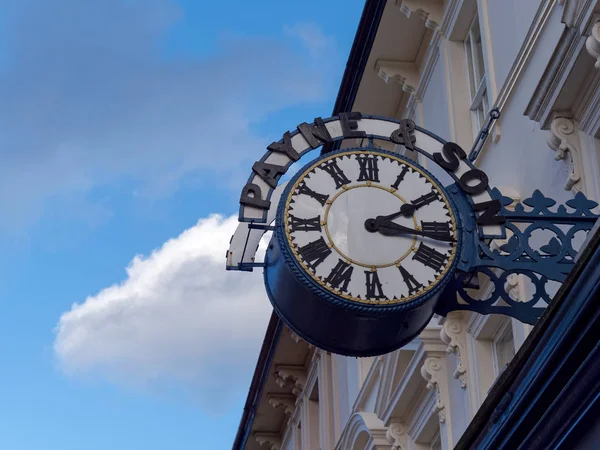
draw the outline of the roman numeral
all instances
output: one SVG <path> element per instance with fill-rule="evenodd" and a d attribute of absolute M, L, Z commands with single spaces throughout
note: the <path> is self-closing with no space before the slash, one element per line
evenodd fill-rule
<path fill-rule="evenodd" d="M 379 173 L 378 165 L 378 161 L 376 156 L 357 155 L 356 158 L 359 164 L 359 176 L 357 181 L 366 181 L 379 182 L 378 171 Z"/>
<path fill-rule="evenodd" d="M 432 268 L 437 272 L 441 271 L 445 263 L 449 256 L 443 254 L 428 246 L 422 243 L 421 243 L 415 254 L 414 254 L 412 259 L 416 260 L 427 266 Z"/>
<path fill-rule="evenodd" d="M 318 167 L 327 172 L 333 179 L 336 185 L 336 189 L 338 189 L 342 186 L 351 182 L 345 175 L 343 171 L 339 167 L 336 160 L 332 160 L 325 162 Z"/>
<path fill-rule="evenodd" d="M 423 232 L 427 233 L 430 237 L 436 237 L 451 238 L 451 226 L 449 222 L 437 222 L 421 222 L 421 227 Z"/>
<path fill-rule="evenodd" d="M 338 262 L 327 277 L 324 280 L 325 283 L 329 283 L 334 289 L 338 289 L 342 292 L 346 292 L 349 284 L 354 267 L 350 264 L 340 259 L 339 258 Z"/>
<path fill-rule="evenodd" d="M 298 252 L 309 267 L 314 270 L 317 266 L 323 262 L 332 252 L 332 251 L 322 237 L 317 240 L 309 243 L 299 248 Z"/>
<path fill-rule="evenodd" d="M 408 171 L 409 170 L 407 166 L 403 166 L 403 167 L 400 173 L 397 177 L 396 181 L 391 185 L 393 189 L 398 189 L 399 185 L 403 180 L 405 176 Z"/>
<path fill-rule="evenodd" d="M 422 289 L 423 285 L 416 280 L 413 275 L 409 273 L 406 269 L 399 265 L 398 268 L 406 285 L 407 285 L 410 296 Z"/>
<path fill-rule="evenodd" d="M 419 208 L 423 206 L 427 205 L 433 202 L 434 201 L 439 200 L 438 194 L 434 191 L 432 191 L 418 198 L 411 202 L 416 208 Z"/>
<path fill-rule="evenodd" d="M 319 202 L 322 206 L 324 206 L 329 197 L 328 195 L 318 193 L 310 189 L 305 183 L 301 183 L 298 187 L 298 193 L 307 195 L 313 198 Z"/>
<path fill-rule="evenodd" d="M 366 279 L 366 297 L 370 299 L 379 299 L 386 298 L 384 294 L 383 294 L 381 282 L 380 282 L 377 271 L 365 271 Z"/>
<path fill-rule="evenodd" d="M 320 216 L 315 217 L 306 219 L 300 218 L 295 217 L 290 215 L 290 226 L 292 232 L 299 231 L 321 231 Z"/>

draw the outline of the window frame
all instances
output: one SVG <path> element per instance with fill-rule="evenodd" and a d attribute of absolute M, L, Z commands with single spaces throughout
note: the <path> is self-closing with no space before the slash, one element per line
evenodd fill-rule
<path fill-rule="evenodd" d="M 468 28 L 466 36 L 463 43 L 468 80 L 468 85 L 473 138 L 477 139 L 480 131 L 486 121 L 486 117 L 490 109 L 488 94 L 488 88 L 487 83 L 488 79 L 485 61 L 481 29 L 479 21 L 478 14 L 476 13 Z"/>
<path fill-rule="evenodd" d="M 515 334 L 512 325 L 512 320 L 503 321 L 503 322 L 492 338 L 492 358 L 496 380 L 503 371 L 504 371 L 506 367 L 514 357 L 516 353 Z M 500 358 L 501 353 L 499 349 L 500 344 L 506 342 L 505 340 L 508 334 L 510 334 L 510 342 L 512 350 L 512 356 L 504 366 L 500 368 Z"/>

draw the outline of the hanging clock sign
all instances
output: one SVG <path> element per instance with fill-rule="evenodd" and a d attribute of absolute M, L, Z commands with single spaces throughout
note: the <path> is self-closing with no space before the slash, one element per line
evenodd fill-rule
<path fill-rule="evenodd" d="M 358 356 L 376 355 L 394 350 L 412 340 L 430 321 L 441 294 L 458 269 L 466 263 L 465 233 L 480 239 L 504 237 L 504 218 L 500 213 L 502 205 L 492 194 L 487 175 L 469 161 L 464 150 L 455 143 L 447 142 L 410 121 L 368 116 L 353 112 L 326 119 L 316 118 L 313 124 L 303 123 L 293 132 L 286 132 L 281 140 L 270 144 L 264 156 L 252 166 L 252 173 L 241 194 L 238 230 L 232 238 L 226 261 L 228 270 L 248 270 L 263 266 L 266 291 L 275 311 L 290 328 L 310 343 L 335 353 Z M 299 170 L 287 183 L 279 184 L 280 178 L 307 153 L 324 145 L 343 140 L 386 140 L 418 153 L 447 171 L 457 183 L 447 188 L 415 160 L 371 146 L 322 153 Z M 274 231 L 263 263 L 254 260 L 260 239 L 267 230 Z"/>

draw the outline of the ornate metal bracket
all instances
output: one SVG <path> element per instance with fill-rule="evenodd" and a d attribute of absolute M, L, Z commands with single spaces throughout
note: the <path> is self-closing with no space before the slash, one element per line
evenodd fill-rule
<path fill-rule="evenodd" d="M 513 201 L 494 188 L 493 195 L 502 205 L 501 214 L 506 220 L 507 239 L 499 242 L 480 239 L 475 233 L 468 231 L 472 224 L 467 224 L 465 228 L 465 249 L 473 249 L 471 254 L 463 254 L 463 261 L 467 263 L 457 273 L 454 282 L 447 287 L 436 312 L 443 315 L 455 310 L 467 310 L 485 314 L 497 313 L 507 315 L 529 324 L 534 324 L 551 301 L 553 295 L 549 290 L 552 281 L 562 283 L 572 269 L 577 252 L 575 243 L 578 239 L 583 243 L 584 238 L 591 229 L 599 216 L 591 211 L 599 205 L 580 192 L 566 203 L 571 212 L 563 204 L 552 210 L 557 201 L 544 196 L 538 189 L 521 203 L 517 203 L 513 210 L 506 209 Z M 511 292 L 519 275 L 527 285 L 528 298 L 520 298 Z M 490 283 L 480 283 L 481 278 L 488 278 Z"/>

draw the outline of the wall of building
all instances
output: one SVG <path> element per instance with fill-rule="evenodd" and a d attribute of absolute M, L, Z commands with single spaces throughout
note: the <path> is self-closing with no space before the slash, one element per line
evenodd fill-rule
<path fill-rule="evenodd" d="M 310 415 L 296 411 L 287 423 L 281 448 L 302 450 L 425 449 L 452 449 L 478 410 L 496 379 L 525 340 L 533 327 L 502 316 L 483 316 L 467 313 L 453 313 L 445 319 L 437 317 L 411 346 L 381 357 L 364 360 L 333 355 L 314 359 L 306 373 L 317 371 L 320 377 L 330 377 L 331 384 L 327 392 L 320 390 L 319 401 L 332 403 L 314 421 L 306 420 Z M 565 38 L 565 22 L 575 21 L 577 27 L 586 28 L 573 17 L 585 17 L 592 21 L 593 14 L 573 13 L 581 5 L 600 9 L 594 2 L 534 0 L 477 0 L 477 17 L 480 24 L 489 110 L 493 106 L 500 107 L 502 115 L 475 164 L 489 175 L 491 184 L 516 200 L 528 198 L 536 188 L 562 205 L 580 191 L 595 200 L 600 199 L 600 139 L 579 129 L 578 105 L 570 105 L 568 111 L 559 108 L 546 120 L 531 120 L 531 101 L 542 89 L 568 82 L 568 72 L 559 81 L 547 82 L 552 61 Z M 401 76 L 403 89 L 411 93 L 411 98 L 402 97 L 403 114 L 445 139 L 457 142 L 468 152 L 478 129 L 469 109 L 472 101 L 468 83 L 466 46 L 462 43 L 474 18 L 461 16 L 461 9 L 472 11 L 475 0 L 448 0 L 442 18 L 429 8 L 437 2 L 397 1 L 405 6 L 401 13 L 418 14 L 426 19 L 423 26 L 436 29 L 419 58 L 420 80 L 412 86 Z M 526 280 L 519 278 L 511 292 L 514 299 L 525 300 L 529 296 Z M 576 70 L 582 59 L 588 71 L 592 66 L 583 45 L 579 45 L 570 70 Z M 421 163 L 446 185 L 453 181 L 438 167 L 421 159 Z M 298 410 L 310 407 L 306 388 L 296 402 Z M 571 160 L 557 158 L 559 147 L 575 155 Z M 575 167 L 581 177 L 574 183 L 566 184 Z M 546 101 L 550 110 L 560 93 Z M 302 426 L 301 440 L 296 429 L 300 417 Z M 591 79 L 595 74 L 580 74 L 579 79 Z M 573 130 L 565 132 L 564 123 L 573 124 Z M 486 298 L 485 283 L 481 295 Z"/>

